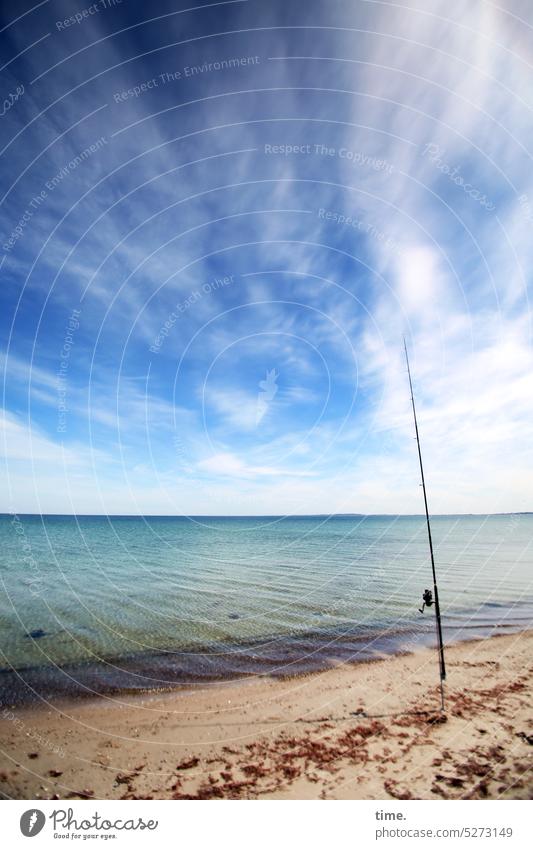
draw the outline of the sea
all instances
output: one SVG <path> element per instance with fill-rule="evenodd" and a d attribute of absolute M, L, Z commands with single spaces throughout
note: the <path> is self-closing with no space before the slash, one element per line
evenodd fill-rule
<path fill-rule="evenodd" d="M 158 691 L 266 676 L 294 676 L 346 662 L 357 663 L 436 644 L 434 605 L 419 613 L 425 588 L 433 589 L 425 516 L 261 516 L 257 517 L 45 516 L 5 514 L 0 516 L 0 681 L 2 705 L 121 692 Z M 436 516 L 431 521 L 445 644 L 529 629 L 533 622 L 533 514 Z"/>

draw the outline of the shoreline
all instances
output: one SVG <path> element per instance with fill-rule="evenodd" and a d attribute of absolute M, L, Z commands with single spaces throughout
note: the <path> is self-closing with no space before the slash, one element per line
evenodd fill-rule
<path fill-rule="evenodd" d="M 467 640 L 447 647 L 446 714 L 440 713 L 436 653 L 430 649 L 353 664 L 343 664 L 318 672 L 284 678 L 262 678 L 161 692 L 67 700 L 47 706 L 10 708 L 3 705 L 0 714 L 1 763 L 0 790 L 5 798 L 177 798 L 533 798 L 533 782 L 531 777 L 533 733 L 531 718 L 533 629 L 482 640 Z"/>
<path fill-rule="evenodd" d="M 136 694 L 148 696 L 152 693 L 172 693 L 188 688 L 240 685 L 249 680 L 273 678 L 283 680 L 320 673 L 344 664 L 355 667 L 369 661 L 386 659 L 436 647 L 434 623 L 432 617 L 422 623 L 410 620 L 392 624 L 376 623 L 344 632 L 321 630 L 267 637 L 251 641 L 220 643 L 216 649 L 209 645 L 172 650 L 164 650 L 62 664 L 59 660 L 52 665 L 0 669 L 0 688 L 4 706 L 20 708 L 43 705 L 39 693 L 46 694 L 46 704 Z M 527 631 L 533 625 L 533 599 L 510 603 L 489 603 L 481 608 L 446 612 L 443 616 L 444 643 L 447 649 L 459 644 Z"/>

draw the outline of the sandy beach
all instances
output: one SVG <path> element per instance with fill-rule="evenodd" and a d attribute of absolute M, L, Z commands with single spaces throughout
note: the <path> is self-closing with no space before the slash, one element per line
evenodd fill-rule
<path fill-rule="evenodd" d="M 435 652 L 427 650 L 368 663 L 341 666 L 307 676 L 283 680 L 262 679 L 139 696 L 124 695 L 24 709 L 3 705 L 0 714 L 1 763 L 0 788 L 6 798 L 185 799 L 319 798 L 324 799 L 524 799 L 533 797 L 532 757 L 533 733 L 532 711 L 533 631 L 452 645 L 447 651 L 446 714 L 440 713 Z"/>

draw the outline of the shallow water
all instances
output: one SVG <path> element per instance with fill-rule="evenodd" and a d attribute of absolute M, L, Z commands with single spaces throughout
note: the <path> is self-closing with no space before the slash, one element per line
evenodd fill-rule
<path fill-rule="evenodd" d="M 435 642 L 433 610 L 418 614 L 423 589 L 432 585 L 424 517 L 268 517 L 222 518 L 4 516 L 0 518 L 0 640 L 4 702 L 32 697 L 28 685 L 47 697 L 52 695 L 170 686 L 180 682 L 217 680 L 256 674 L 292 674 L 347 660 L 360 660 Z M 432 521 L 445 639 L 449 641 L 530 627 L 533 620 L 532 562 L 533 514 L 435 517 Z"/>

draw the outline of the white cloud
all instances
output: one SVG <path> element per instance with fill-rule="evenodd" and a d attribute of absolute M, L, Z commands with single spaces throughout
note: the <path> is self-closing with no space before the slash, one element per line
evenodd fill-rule
<path fill-rule="evenodd" d="M 246 464 L 242 459 L 235 455 L 227 452 L 223 452 L 214 455 L 203 460 L 198 463 L 198 469 L 203 472 L 216 476 L 226 476 L 242 478 L 281 477 L 287 478 L 296 477 L 313 477 L 313 472 L 303 470 L 292 470 L 268 466 L 256 466 Z"/>

